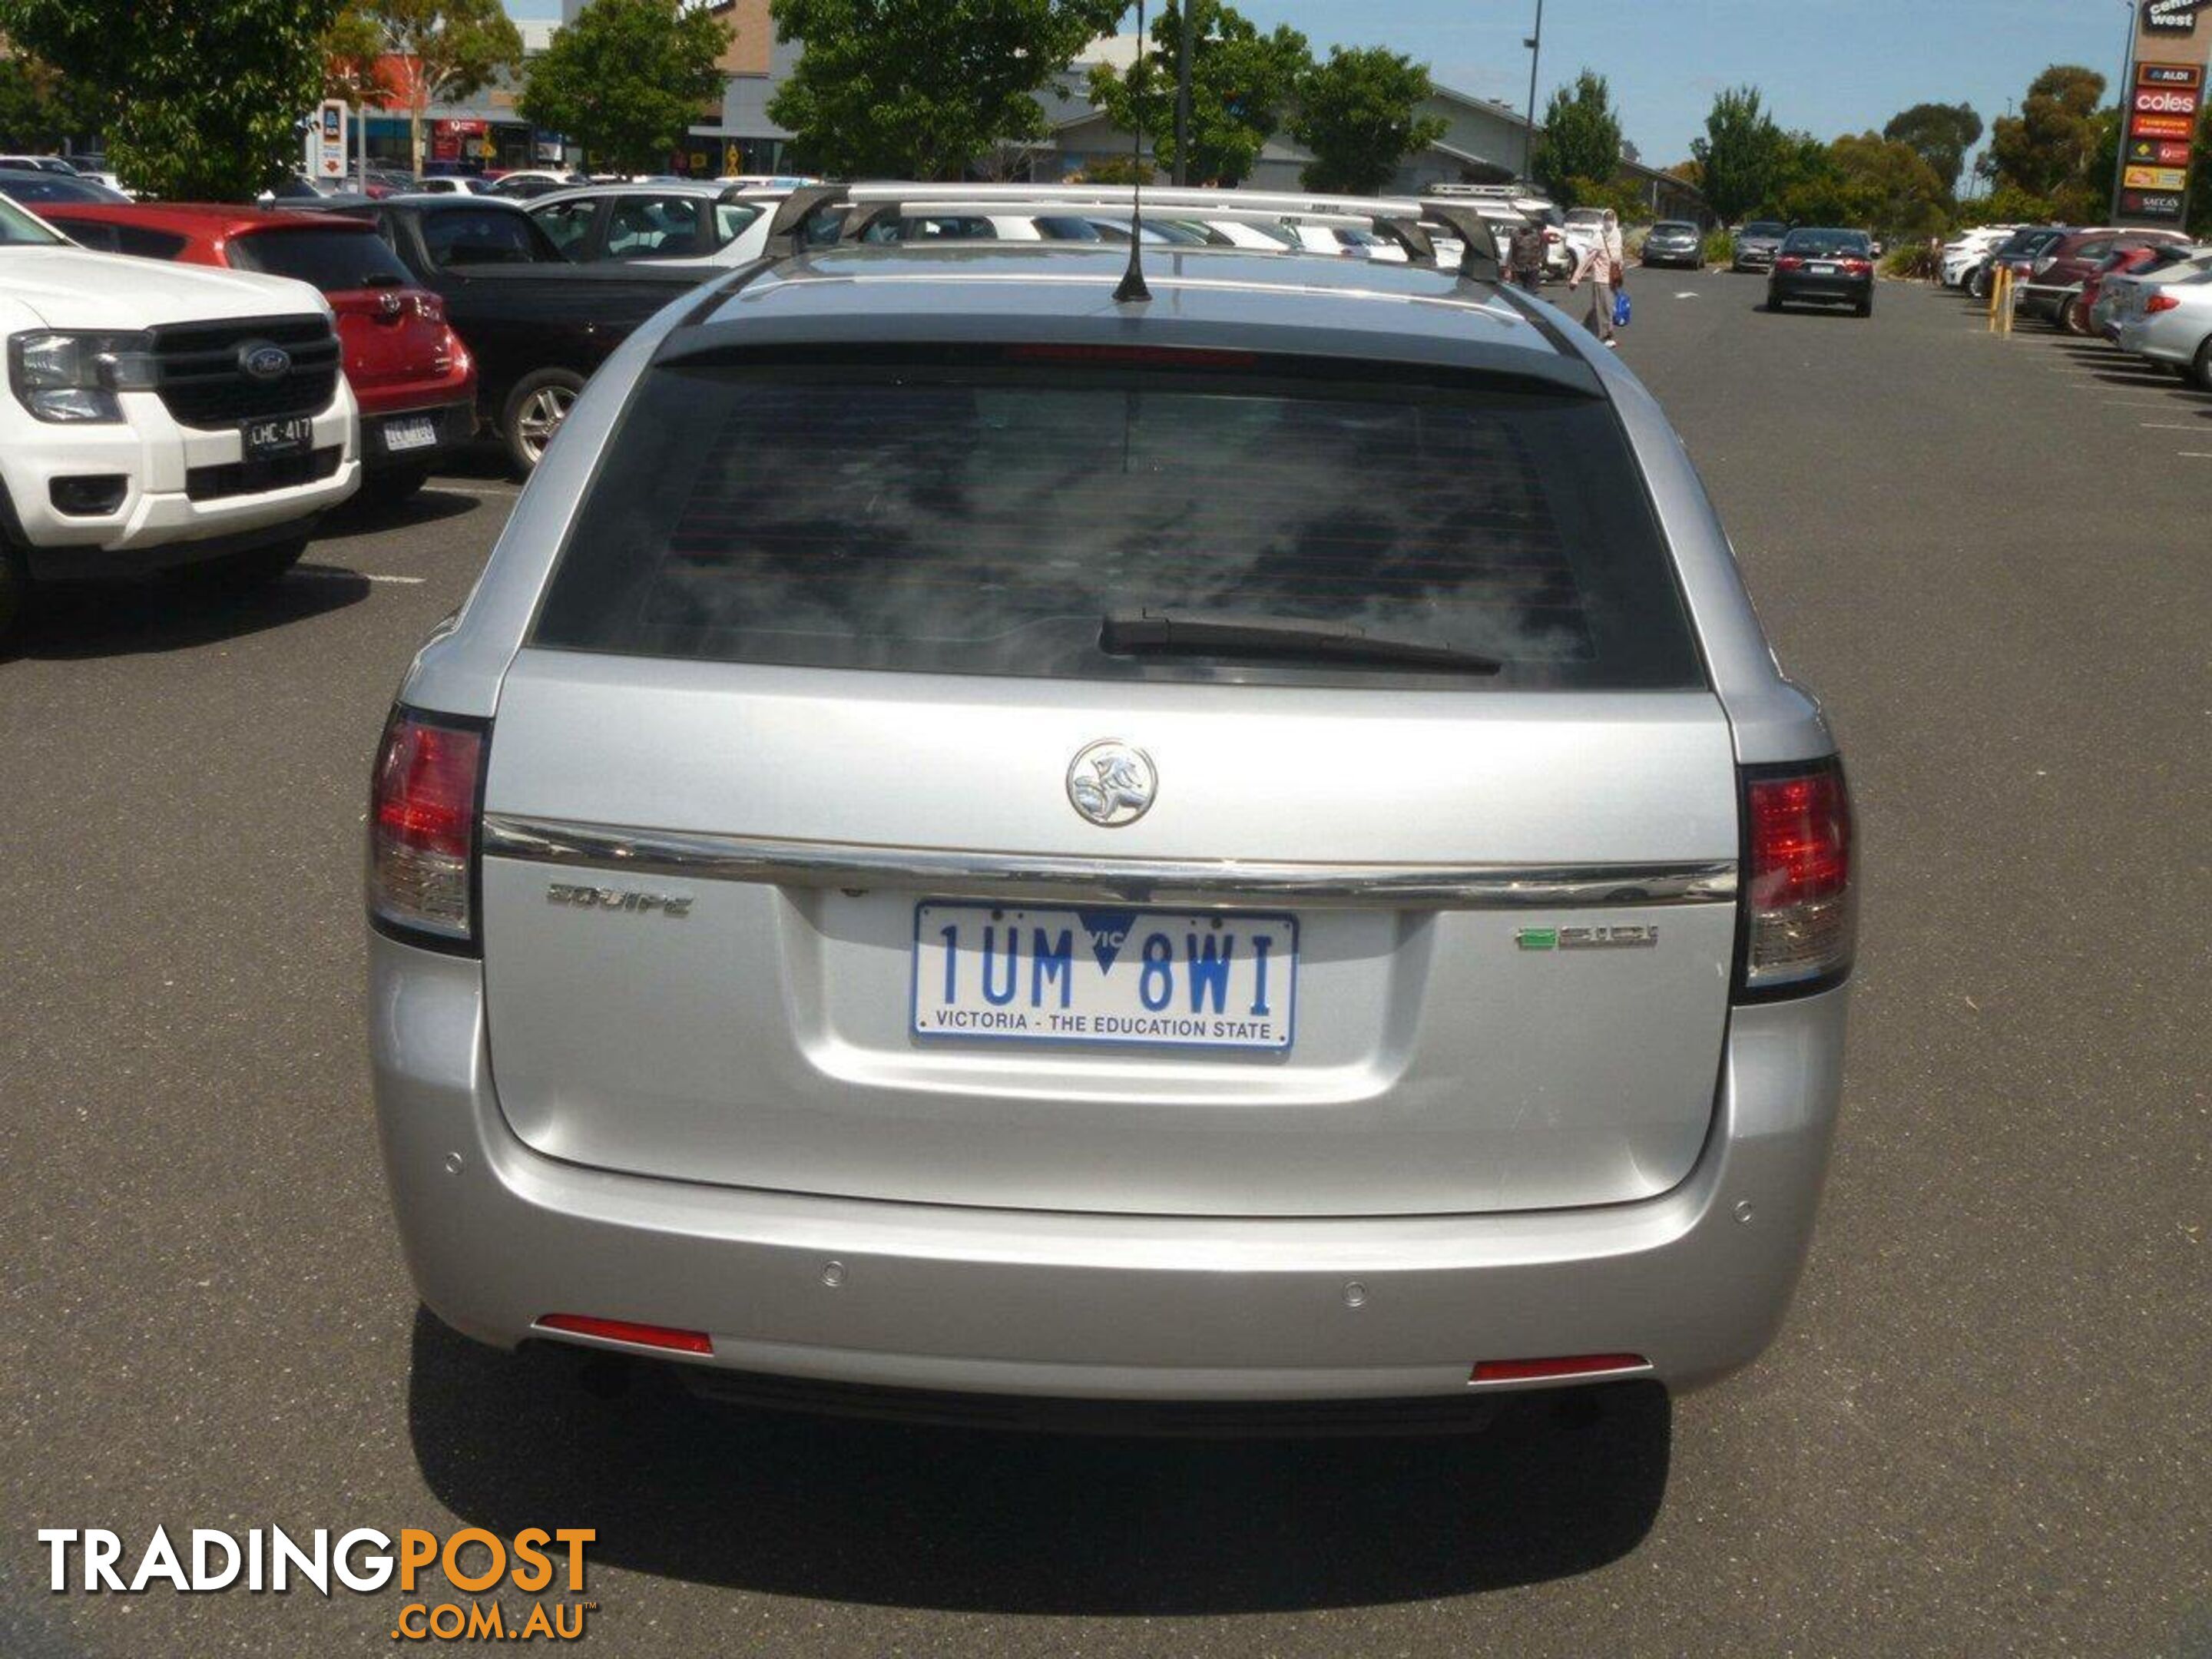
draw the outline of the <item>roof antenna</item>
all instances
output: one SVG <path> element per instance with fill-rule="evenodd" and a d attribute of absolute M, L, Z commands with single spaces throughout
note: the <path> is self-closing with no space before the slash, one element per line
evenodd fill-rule
<path fill-rule="evenodd" d="M 1142 237 L 1141 204 L 1143 114 L 1139 110 L 1133 122 L 1132 169 L 1133 197 L 1129 259 L 1127 265 L 1112 296 L 1117 304 L 1148 302 L 1152 297 L 1142 268 L 1141 256 Z M 1146 66 L 1146 0 L 1138 0 L 1137 50 L 1133 73 L 1142 86 Z M 1188 27 L 1187 15 L 1182 21 Z"/>

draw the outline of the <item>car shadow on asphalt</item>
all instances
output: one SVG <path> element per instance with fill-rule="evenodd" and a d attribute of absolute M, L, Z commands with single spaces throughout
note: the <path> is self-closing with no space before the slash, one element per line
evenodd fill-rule
<path fill-rule="evenodd" d="M 488 504 L 477 495 L 441 491 L 434 479 L 417 491 L 393 499 L 380 499 L 371 493 L 373 484 L 321 520 L 314 532 L 317 543 L 387 533 L 392 531 L 435 523 L 486 509 Z"/>
<path fill-rule="evenodd" d="M 1168 1440 L 1060 1437 L 918 1427 L 762 1411 L 697 1398 L 660 1366 L 633 1366 L 626 1392 L 607 1399 L 579 1384 L 589 1365 L 573 1352 L 532 1347 L 510 1356 L 470 1341 L 417 1311 L 408 1407 L 414 1455 L 432 1492 L 464 1521 L 508 1535 L 526 1526 L 595 1528 L 590 1563 L 728 1588 L 843 1602 L 1012 1613 L 1179 1615 L 1380 1605 L 1528 1584 L 1590 1571 L 1635 1550 L 1658 1516 L 1670 1467 L 1671 1407 L 1664 1390 L 1649 1382 L 1514 1401 L 1486 1432 L 1449 1437 L 1287 1440 Z"/>
<path fill-rule="evenodd" d="M 40 584 L 33 591 L 21 617 L 0 640 L 0 663 L 19 659 L 64 660 L 174 651 L 216 644 L 297 623 L 358 603 L 368 597 L 372 586 L 360 573 L 334 567 L 301 567 L 276 582 L 235 586 L 188 572 L 128 580 L 60 581 Z"/>

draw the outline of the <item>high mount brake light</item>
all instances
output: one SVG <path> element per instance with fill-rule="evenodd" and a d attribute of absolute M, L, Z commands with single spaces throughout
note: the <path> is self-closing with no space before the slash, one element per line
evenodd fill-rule
<path fill-rule="evenodd" d="M 1852 881 L 1852 819 L 1846 784 L 1839 765 L 1832 761 L 1782 767 L 1747 769 L 1743 779 L 1745 865 L 1743 892 L 1742 955 L 1736 991 L 1753 997 L 1802 993 L 1838 983 L 1850 972 L 1856 943 L 1856 896 Z"/>
<path fill-rule="evenodd" d="M 367 896 L 373 920 L 397 936 L 450 950 L 474 948 L 475 875 L 487 732 L 483 722 L 422 714 L 403 708 L 395 709 L 385 730 L 372 782 Z"/>

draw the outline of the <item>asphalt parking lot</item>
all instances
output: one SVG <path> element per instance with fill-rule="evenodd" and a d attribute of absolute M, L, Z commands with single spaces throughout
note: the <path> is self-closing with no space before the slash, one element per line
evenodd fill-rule
<path fill-rule="evenodd" d="M 1593 1413 L 1522 1408 L 1480 1438 L 1273 1444 L 1051 1441 L 751 1414 L 696 1401 L 652 1377 L 609 1400 L 556 1357 L 514 1361 L 456 1340 L 416 1313 L 386 1212 L 362 1059 L 359 861 L 368 753 L 414 646 L 465 594 L 514 497 L 489 461 L 395 507 L 359 504 L 270 595 L 211 599 L 163 582 L 53 598 L 0 665 L 0 1211 L 8 1218 L 0 1364 L 0 1653 L 33 1655 L 367 1653 L 390 1640 L 398 1595 L 51 1595 L 36 1527 L 377 1528 L 592 1527 L 592 1637 L 616 1655 L 2077 1654 L 2212 1656 L 2212 1044 L 2203 914 L 2212 902 L 2211 397 L 2036 327 L 1999 340 L 1959 298 L 1888 283 L 1874 315 L 1760 313 L 1758 278 L 1639 270 L 1622 353 L 1665 401 L 1718 501 L 1784 662 L 1826 696 L 1852 769 L 1868 881 L 1846 1114 L 1814 1258 L 1787 1332 L 1759 1366 L 1701 1395 L 1630 1389 Z"/>

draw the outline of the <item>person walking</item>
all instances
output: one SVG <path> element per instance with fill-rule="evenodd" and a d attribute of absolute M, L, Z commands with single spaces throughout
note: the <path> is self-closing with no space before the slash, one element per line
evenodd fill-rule
<path fill-rule="evenodd" d="M 1586 280 L 1591 283 L 1592 295 L 1585 325 L 1610 349 L 1618 349 L 1614 333 L 1614 293 L 1625 276 L 1625 251 L 1616 212 L 1606 209 L 1599 234 L 1583 247 L 1568 285 L 1571 292 Z"/>
<path fill-rule="evenodd" d="M 1509 268 L 1513 283 L 1533 295 L 1540 291 L 1546 254 L 1546 241 L 1542 227 L 1533 220 L 1524 220 L 1514 230 L 1509 241 Z"/>

